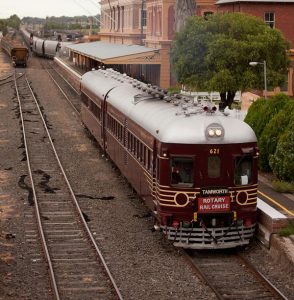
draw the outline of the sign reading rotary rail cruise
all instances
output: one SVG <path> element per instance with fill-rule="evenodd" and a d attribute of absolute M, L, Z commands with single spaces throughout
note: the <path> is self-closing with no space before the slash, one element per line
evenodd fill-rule
<path fill-rule="evenodd" d="M 201 194 L 199 198 L 198 196 L 198 213 L 214 213 L 225 212 L 230 211 L 230 197 L 228 193 L 228 189 L 226 188 L 204 188 L 201 190 Z"/>

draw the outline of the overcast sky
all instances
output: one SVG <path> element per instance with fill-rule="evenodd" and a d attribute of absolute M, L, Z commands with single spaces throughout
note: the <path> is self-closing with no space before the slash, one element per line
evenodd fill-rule
<path fill-rule="evenodd" d="M 8 18 L 12 15 L 15 14 L 22 18 L 27 16 L 44 18 L 47 16 L 54 16 L 58 17 L 63 15 L 67 16 L 90 15 L 95 15 L 100 13 L 100 5 L 98 4 L 98 0 L 0 0 L 0 18 Z"/>

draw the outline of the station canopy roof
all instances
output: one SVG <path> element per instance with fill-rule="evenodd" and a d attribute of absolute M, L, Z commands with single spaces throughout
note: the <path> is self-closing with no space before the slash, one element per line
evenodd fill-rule
<path fill-rule="evenodd" d="M 73 52 L 88 57 L 101 62 L 105 64 L 160 64 L 160 51 L 159 49 L 144 47 L 145 46 L 135 45 L 115 44 L 98 41 L 98 42 L 83 43 L 77 44 L 73 44 L 66 46 Z"/>

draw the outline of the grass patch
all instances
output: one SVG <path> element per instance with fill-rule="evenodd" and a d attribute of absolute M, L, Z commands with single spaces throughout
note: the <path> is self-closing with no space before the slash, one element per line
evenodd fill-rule
<path fill-rule="evenodd" d="M 279 236 L 285 237 L 289 237 L 290 235 L 294 235 L 294 221 L 290 221 L 288 225 L 283 228 L 279 231 Z"/>
<path fill-rule="evenodd" d="M 291 183 L 283 181 L 277 180 L 273 180 L 272 182 L 272 186 L 275 191 L 282 193 L 294 193 L 294 185 Z"/>

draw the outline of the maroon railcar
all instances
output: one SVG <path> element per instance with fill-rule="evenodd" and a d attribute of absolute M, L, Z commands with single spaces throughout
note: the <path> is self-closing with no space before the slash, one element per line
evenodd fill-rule
<path fill-rule="evenodd" d="M 168 239 L 172 240 L 176 246 L 198 249 L 205 248 L 227 248 L 248 244 L 254 233 L 256 224 L 257 180 L 257 164 L 258 152 L 255 135 L 252 129 L 242 121 L 217 110 L 212 103 L 202 103 L 193 98 L 183 96 L 171 97 L 159 88 L 144 84 L 112 70 L 99 70 L 86 73 L 81 80 L 82 100 L 81 114 L 83 122 L 97 140 L 105 152 L 119 168 L 138 193 L 146 202 L 152 211 L 155 219 L 155 228 L 162 230 Z"/>

